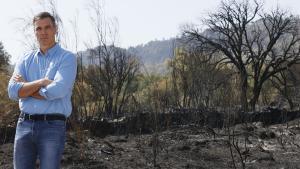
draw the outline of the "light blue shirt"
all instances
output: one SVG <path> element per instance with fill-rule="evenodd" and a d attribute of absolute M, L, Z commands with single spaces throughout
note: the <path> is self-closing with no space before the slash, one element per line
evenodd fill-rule
<path fill-rule="evenodd" d="M 50 114 L 57 113 L 65 115 L 67 117 L 71 114 L 72 108 L 71 99 L 72 91 L 77 71 L 77 65 L 76 58 L 74 54 L 68 51 L 61 48 L 60 45 L 57 44 L 51 48 L 44 54 L 39 50 L 34 51 L 24 55 L 18 62 L 15 67 L 13 75 L 9 82 L 8 89 L 8 94 L 10 98 L 14 100 L 19 101 L 19 105 L 20 111 L 25 112 L 29 114 Z M 19 98 L 18 93 L 24 82 L 15 82 L 12 77 L 17 74 L 22 75 L 23 79 L 28 82 L 34 81 L 45 77 L 49 77 L 47 78 L 54 81 L 47 86 L 40 89 L 38 93 L 46 99 L 38 99 L 31 97 L 23 98 Z"/>

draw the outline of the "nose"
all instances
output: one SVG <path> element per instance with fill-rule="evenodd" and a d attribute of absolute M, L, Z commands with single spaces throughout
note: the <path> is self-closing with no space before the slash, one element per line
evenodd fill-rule
<path fill-rule="evenodd" d="M 46 34 L 46 32 L 47 34 L 46 29 L 42 29 L 41 32 L 41 34 Z"/>

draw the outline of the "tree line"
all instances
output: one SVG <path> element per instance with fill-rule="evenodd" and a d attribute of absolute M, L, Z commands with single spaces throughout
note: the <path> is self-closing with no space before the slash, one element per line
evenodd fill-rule
<path fill-rule="evenodd" d="M 78 63 L 78 73 L 73 96 L 73 115 L 76 119 L 99 118 L 105 117 L 116 118 L 133 113 L 145 111 L 165 112 L 168 108 L 193 108 L 197 109 L 210 108 L 218 109 L 231 108 L 243 112 L 257 110 L 260 106 L 268 105 L 279 95 L 287 99 L 291 109 L 297 108 L 298 90 L 298 66 L 300 57 L 299 32 L 299 18 L 278 8 L 269 12 L 263 12 L 263 5 L 260 1 L 236 0 L 222 1 L 218 11 L 209 14 L 202 22 L 202 26 L 186 25 L 183 29 L 179 38 L 174 39 L 173 56 L 168 62 L 168 73 L 163 75 L 155 74 L 150 74 L 141 70 L 142 64 L 138 56 L 131 54 L 115 45 L 117 33 L 117 28 L 104 18 L 101 4 L 95 2 L 90 8 L 92 24 L 95 29 L 96 43 L 95 48 L 89 47 L 88 51 L 89 65 L 82 64 L 83 57 L 80 52 L 77 53 Z M 0 67 L 8 62 L 8 58 L 1 55 Z M 76 41 L 78 35 L 75 29 L 78 23 L 73 22 L 74 34 Z"/>

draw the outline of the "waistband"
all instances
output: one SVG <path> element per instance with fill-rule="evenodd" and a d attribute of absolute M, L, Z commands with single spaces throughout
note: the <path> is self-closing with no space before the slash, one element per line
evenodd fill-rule
<path fill-rule="evenodd" d="M 23 118 L 25 120 L 42 121 L 46 121 L 59 120 L 65 121 L 66 119 L 67 118 L 63 115 L 55 113 L 51 114 L 33 114 L 33 115 L 23 112 L 20 113 L 20 118 Z"/>

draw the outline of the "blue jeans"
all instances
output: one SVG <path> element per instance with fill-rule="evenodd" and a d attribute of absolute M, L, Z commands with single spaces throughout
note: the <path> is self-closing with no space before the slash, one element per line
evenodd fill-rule
<path fill-rule="evenodd" d="M 60 161 L 63 153 L 65 141 L 66 133 L 66 126 L 65 121 L 58 120 L 48 121 L 40 121 L 24 120 L 23 118 L 19 118 L 17 125 L 14 146 L 14 169 L 34 169 L 36 164 L 36 160 L 39 159 L 41 169 L 60 169 Z"/>

